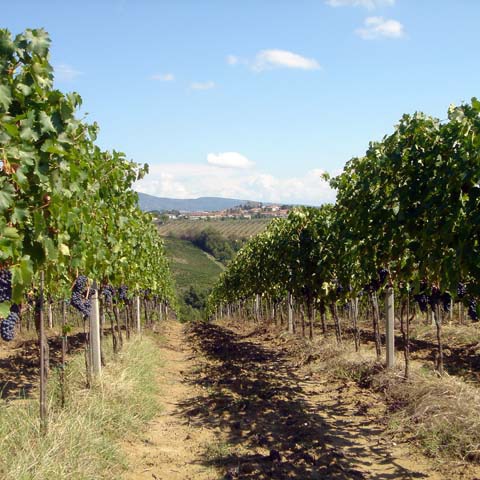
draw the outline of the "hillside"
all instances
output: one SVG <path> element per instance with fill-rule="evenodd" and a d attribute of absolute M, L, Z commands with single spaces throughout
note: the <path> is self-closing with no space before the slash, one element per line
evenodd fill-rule
<path fill-rule="evenodd" d="M 201 197 L 194 199 L 178 199 L 162 197 L 158 197 L 142 193 L 138 193 L 139 199 L 139 205 L 142 211 L 162 211 L 177 210 L 183 212 L 206 211 L 206 212 L 217 211 L 235 207 L 244 204 L 250 204 L 259 203 L 246 200 L 217 197 Z"/>
<path fill-rule="evenodd" d="M 187 241 L 168 237 L 164 239 L 167 257 L 169 258 L 172 272 L 176 282 L 179 293 L 184 293 L 192 286 L 201 290 L 205 290 L 211 288 L 222 271 L 223 267 L 211 257 L 204 252 Z"/>
<path fill-rule="evenodd" d="M 217 230 L 223 236 L 227 238 L 243 239 L 259 233 L 265 229 L 271 219 L 267 218 L 261 218 L 259 219 L 240 219 L 216 220 L 212 219 L 208 220 L 174 220 L 158 226 L 159 233 L 163 236 L 172 236 L 178 238 L 188 233 L 195 232 L 199 232 L 206 228 Z"/>

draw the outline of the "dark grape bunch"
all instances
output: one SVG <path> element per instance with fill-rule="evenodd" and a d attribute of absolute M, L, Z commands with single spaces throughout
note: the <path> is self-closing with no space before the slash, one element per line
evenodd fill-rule
<path fill-rule="evenodd" d="M 423 313 L 427 312 L 429 301 L 429 297 L 424 293 L 420 293 L 422 294 L 413 295 L 415 300 L 418 304 L 421 311 Z"/>
<path fill-rule="evenodd" d="M 441 293 L 439 288 L 435 286 L 432 286 L 431 293 L 429 297 L 428 298 L 428 302 L 430 306 L 432 311 L 435 311 L 435 307 L 440 303 L 441 299 Z"/>
<path fill-rule="evenodd" d="M 71 299 L 70 304 L 74 307 L 81 312 L 84 317 L 88 317 L 90 314 L 91 303 L 86 297 L 87 292 L 86 290 L 87 282 L 88 280 L 86 276 L 80 275 L 76 280 L 73 286 Z M 89 295 L 91 296 L 92 291 Z"/>
<path fill-rule="evenodd" d="M 19 321 L 18 310 L 18 306 L 12 306 L 11 310 L 7 318 L 3 319 L 0 324 L 0 334 L 1 338 L 5 341 L 13 341 L 15 334 L 15 324 Z"/>
<path fill-rule="evenodd" d="M 367 293 L 371 293 L 378 290 L 379 288 L 378 282 L 375 280 L 373 280 L 373 281 L 363 286 L 363 291 Z"/>
<path fill-rule="evenodd" d="M 441 294 L 440 298 L 443 306 L 443 310 L 447 313 L 450 312 L 451 306 L 451 302 L 452 298 L 449 292 L 445 292 Z"/>
<path fill-rule="evenodd" d="M 113 286 L 109 285 L 104 285 L 101 292 L 105 299 L 108 303 L 112 303 L 113 298 L 115 294 L 115 290 Z"/>
<path fill-rule="evenodd" d="M 458 298 L 462 298 L 466 295 L 467 291 L 467 289 L 466 285 L 462 283 L 458 283 L 457 290 L 457 294 Z"/>
<path fill-rule="evenodd" d="M 390 272 L 386 269 L 382 268 L 378 270 L 378 274 L 377 278 L 372 278 L 371 282 L 368 284 L 364 285 L 363 290 L 366 292 L 370 292 L 370 293 L 378 291 L 385 283 L 388 277 L 389 273 Z"/>
<path fill-rule="evenodd" d="M 142 293 L 145 298 L 149 298 L 151 294 L 151 289 L 147 288 L 148 289 L 144 289 Z"/>
<path fill-rule="evenodd" d="M 120 301 L 127 301 L 127 295 L 128 287 L 125 285 L 120 285 L 120 287 L 118 289 L 118 296 Z"/>
<path fill-rule="evenodd" d="M 11 301 L 12 291 L 12 274 L 10 270 L 6 269 L 0 269 L 0 302 Z"/>
<path fill-rule="evenodd" d="M 468 314 L 472 321 L 476 322 L 478 321 L 477 304 L 476 300 L 475 299 L 471 299 L 469 302 L 468 309 Z"/>
<path fill-rule="evenodd" d="M 378 275 L 380 284 L 383 285 L 387 279 L 389 272 L 387 269 L 383 268 L 382 268 L 378 270 Z"/>

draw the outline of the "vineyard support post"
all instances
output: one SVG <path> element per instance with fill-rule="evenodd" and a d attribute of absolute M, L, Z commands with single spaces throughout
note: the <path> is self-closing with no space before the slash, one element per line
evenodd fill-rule
<path fill-rule="evenodd" d="M 255 316 L 256 322 L 259 322 L 260 316 L 260 294 L 257 293 L 255 299 Z"/>
<path fill-rule="evenodd" d="M 61 397 L 61 404 L 63 408 L 65 405 L 65 370 L 66 364 L 67 342 L 67 332 L 66 328 L 67 308 L 66 304 L 64 300 L 62 300 L 62 343 L 61 366 L 60 375 Z"/>
<path fill-rule="evenodd" d="M 135 303 L 136 323 L 136 327 L 137 333 L 141 333 L 141 321 L 140 302 L 140 297 L 137 295 L 135 298 Z"/>
<path fill-rule="evenodd" d="M 39 295 L 40 297 L 38 301 L 39 315 L 40 355 L 40 417 L 42 433 L 46 434 L 47 426 L 47 413 L 46 390 L 46 376 L 45 353 L 46 343 L 44 319 L 44 272 L 41 270 L 40 277 L 40 290 Z"/>
<path fill-rule="evenodd" d="M 53 327 L 53 314 L 52 305 L 52 301 L 49 297 L 48 304 L 48 325 L 49 329 L 52 329 Z"/>
<path fill-rule="evenodd" d="M 288 308 L 288 332 L 290 333 L 294 333 L 293 318 L 293 298 L 291 292 L 288 292 L 287 298 Z"/>
<path fill-rule="evenodd" d="M 388 287 L 386 294 L 386 362 L 387 368 L 393 368 L 395 363 L 394 333 L 394 292 L 393 287 Z"/>
<path fill-rule="evenodd" d="M 101 357 L 100 334 L 100 320 L 99 303 L 98 292 L 96 283 L 95 281 L 93 286 L 94 292 L 92 299 L 90 318 L 90 349 L 91 357 L 92 373 L 97 376 L 101 374 Z"/>

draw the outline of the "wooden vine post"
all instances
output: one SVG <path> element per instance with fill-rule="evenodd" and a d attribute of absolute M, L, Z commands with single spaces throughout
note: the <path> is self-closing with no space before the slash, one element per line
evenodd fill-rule
<path fill-rule="evenodd" d="M 394 290 L 392 286 L 388 286 L 386 294 L 386 364 L 387 368 L 393 368 L 395 364 L 395 358 L 394 335 Z"/>
<path fill-rule="evenodd" d="M 293 314 L 293 298 L 291 292 L 288 292 L 287 298 L 288 310 L 288 332 L 292 334 L 294 333 Z"/>
<path fill-rule="evenodd" d="M 94 292 L 92 299 L 90 318 L 90 348 L 92 372 L 94 376 L 100 376 L 102 367 L 101 360 L 100 317 L 98 291 L 96 283 L 95 281 L 93 285 Z"/>
<path fill-rule="evenodd" d="M 140 317 L 141 319 L 140 304 L 140 298 L 138 294 L 135 298 L 135 311 L 136 319 L 135 317 L 136 326 L 136 330 L 139 335 L 141 332 L 141 322 Z"/>
<path fill-rule="evenodd" d="M 40 357 L 40 414 L 41 430 L 44 435 L 46 433 L 48 425 L 47 411 L 46 390 L 46 367 L 45 360 L 46 344 L 47 340 L 45 335 L 44 312 L 44 272 L 41 270 L 40 277 L 40 287 L 38 305 L 39 327 L 40 341 L 39 339 Z"/>
<path fill-rule="evenodd" d="M 61 404 L 63 408 L 65 405 L 65 369 L 66 365 L 67 343 L 67 333 L 66 326 L 67 308 L 66 301 L 62 300 L 62 346 L 61 363 L 60 376 L 61 398 Z"/>

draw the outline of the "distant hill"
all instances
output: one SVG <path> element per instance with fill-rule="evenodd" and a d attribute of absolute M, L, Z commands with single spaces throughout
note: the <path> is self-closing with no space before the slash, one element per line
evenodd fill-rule
<path fill-rule="evenodd" d="M 140 209 L 144 211 L 151 211 L 155 210 L 159 211 L 176 210 L 184 212 L 206 211 L 206 212 L 223 210 L 228 208 L 232 208 L 240 205 L 251 204 L 255 204 L 260 203 L 246 200 L 216 197 L 202 197 L 194 199 L 178 199 L 158 197 L 138 192 Z"/>

